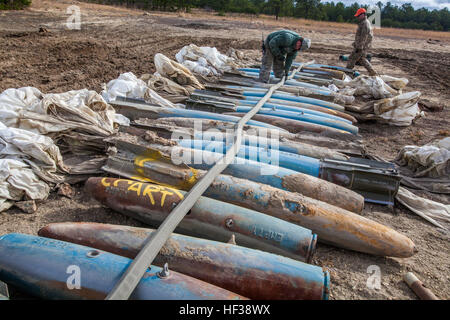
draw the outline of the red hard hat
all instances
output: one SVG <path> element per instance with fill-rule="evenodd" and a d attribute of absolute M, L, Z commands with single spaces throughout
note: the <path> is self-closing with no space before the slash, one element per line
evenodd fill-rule
<path fill-rule="evenodd" d="M 365 8 L 361 8 L 359 9 L 358 9 L 355 15 L 355 17 L 357 17 L 362 14 L 364 13 L 364 14 L 366 13 L 366 9 Z"/>

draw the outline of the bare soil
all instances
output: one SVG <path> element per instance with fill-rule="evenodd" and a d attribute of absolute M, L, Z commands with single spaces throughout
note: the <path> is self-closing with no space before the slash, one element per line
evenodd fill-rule
<path fill-rule="evenodd" d="M 50 1 L 34 0 L 31 8 L 23 11 L 0 12 L 0 91 L 13 87 L 34 86 L 45 92 L 60 92 L 85 88 L 100 91 L 103 83 L 118 77 L 120 73 L 131 71 L 137 75 L 154 72 L 153 58 L 156 53 L 162 53 L 172 58 L 185 45 L 192 43 L 202 46 L 214 46 L 224 53 L 231 47 L 244 51 L 247 55 L 259 59 L 261 36 L 280 28 L 290 28 L 312 39 L 312 49 L 298 57 L 303 61 L 314 59 L 318 62 L 339 65 L 338 56 L 350 52 L 356 25 L 316 22 L 303 20 L 283 19 L 276 21 L 270 17 L 254 17 L 237 15 L 222 17 L 202 12 L 186 13 L 158 13 L 72 1 Z M 418 299 L 402 280 L 403 273 L 411 270 L 441 299 L 450 299 L 450 248 L 449 243 L 450 237 L 402 207 L 396 208 L 395 213 L 383 206 L 366 204 L 363 215 L 405 234 L 414 241 L 419 251 L 415 256 L 405 259 L 371 256 L 319 244 L 313 263 L 327 268 L 331 274 L 331 299 Z M 435 113 L 429 112 L 410 127 L 394 127 L 371 122 L 359 124 L 361 134 L 370 153 L 391 161 L 404 145 L 412 144 L 421 145 L 448 135 L 450 129 L 449 92 L 450 70 L 450 33 L 409 30 L 382 29 L 375 32 L 373 65 L 379 73 L 409 78 L 408 90 L 420 90 L 423 97 L 443 105 L 445 110 Z M 139 226 L 144 225 L 101 206 L 87 196 L 81 186 L 76 186 L 76 196 L 70 199 L 52 193 L 48 200 L 39 203 L 37 213 L 25 214 L 15 207 L 0 215 L 0 234 L 15 232 L 34 234 L 47 223 L 69 221 L 88 221 Z M 81 30 L 69 30 L 65 24 L 69 15 L 65 11 L 72 4 L 81 8 Z M 369 289 L 366 284 L 369 277 L 368 266 L 377 265 L 381 271 L 381 289 Z M 424 194 L 428 198 L 450 203 L 449 197 Z M 40 27 L 45 28 L 44 32 L 39 32 Z"/>

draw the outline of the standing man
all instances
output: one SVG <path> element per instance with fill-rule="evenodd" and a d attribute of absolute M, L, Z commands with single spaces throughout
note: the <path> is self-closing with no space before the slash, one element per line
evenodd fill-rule
<path fill-rule="evenodd" d="M 270 73 L 273 65 L 275 77 L 282 79 L 283 76 L 287 76 L 293 62 L 297 55 L 298 51 L 303 51 L 310 48 L 310 39 L 303 38 L 293 31 L 287 30 L 280 30 L 272 33 L 268 35 L 262 46 L 263 54 L 261 67 L 259 77 L 259 81 L 266 83 L 270 80 Z"/>
<path fill-rule="evenodd" d="M 347 64 L 347 68 L 353 69 L 356 63 L 363 65 L 368 71 L 370 76 L 378 75 L 370 63 L 366 58 L 367 52 L 371 45 L 373 37 L 373 33 L 372 29 L 371 24 L 368 20 L 366 14 L 366 9 L 361 8 L 357 10 L 355 16 L 359 21 L 358 27 L 353 45 L 354 49 L 350 56 Z"/>

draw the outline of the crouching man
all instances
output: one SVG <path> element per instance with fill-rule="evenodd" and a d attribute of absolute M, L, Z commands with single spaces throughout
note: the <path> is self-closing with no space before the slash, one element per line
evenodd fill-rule
<path fill-rule="evenodd" d="M 288 30 L 281 30 L 269 34 L 265 40 L 262 47 L 263 51 L 262 63 L 259 76 L 259 81 L 266 83 L 269 81 L 272 67 L 276 78 L 282 78 L 283 76 L 287 76 L 293 62 L 297 55 L 298 51 L 303 51 L 309 49 L 311 43 L 310 39 L 304 38 L 292 31 Z"/>

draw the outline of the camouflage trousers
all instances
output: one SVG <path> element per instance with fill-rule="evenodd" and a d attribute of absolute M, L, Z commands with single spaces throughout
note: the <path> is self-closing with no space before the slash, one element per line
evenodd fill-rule
<path fill-rule="evenodd" d="M 357 64 L 364 66 L 367 70 L 371 76 L 377 75 L 376 71 L 375 71 L 370 63 L 366 58 L 367 53 L 366 50 L 358 51 L 354 49 L 350 56 L 349 55 L 349 59 L 347 63 L 347 68 L 349 69 L 353 69 L 356 63 Z"/>
<path fill-rule="evenodd" d="M 269 48 L 268 42 L 265 40 L 265 49 L 263 53 L 262 62 L 259 75 L 259 81 L 266 83 L 268 83 L 270 78 L 270 74 L 273 66 L 273 70 L 276 78 L 282 78 L 284 75 L 284 68 L 285 64 L 284 60 L 282 61 L 275 58 Z"/>

